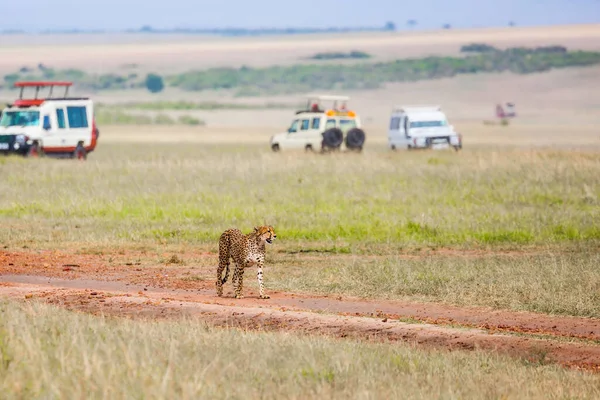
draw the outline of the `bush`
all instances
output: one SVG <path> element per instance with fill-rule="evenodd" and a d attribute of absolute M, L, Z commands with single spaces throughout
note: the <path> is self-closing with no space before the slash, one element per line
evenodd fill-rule
<path fill-rule="evenodd" d="M 471 44 L 462 46 L 460 50 L 462 52 L 482 52 L 480 53 L 493 52 L 497 51 L 499 50 L 490 45 L 485 44 L 481 43 L 473 43 Z"/>
<path fill-rule="evenodd" d="M 563 54 L 567 52 L 567 48 L 563 46 L 544 46 L 540 47 L 536 47 L 535 52 L 540 53 L 554 53 Z"/>
<path fill-rule="evenodd" d="M 178 123 L 183 125 L 200 126 L 204 126 L 205 122 L 201 120 L 187 115 L 179 116 Z"/>
<path fill-rule="evenodd" d="M 154 120 L 155 124 L 162 125 L 174 125 L 175 123 L 175 121 L 169 115 L 163 114 L 158 114 L 155 118 Z"/>
<path fill-rule="evenodd" d="M 355 50 L 348 53 L 335 52 L 318 53 L 308 58 L 316 60 L 324 60 L 345 59 L 366 59 L 371 57 L 371 55 L 365 52 Z"/>
<path fill-rule="evenodd" d="M 150 73 L 150 74 L 147 75 L 145 82 L 146 87 L 150 92 L 155 93 L 161 92 L 164 88 L 164 84 L 163 79 L 160 75 Z"/>

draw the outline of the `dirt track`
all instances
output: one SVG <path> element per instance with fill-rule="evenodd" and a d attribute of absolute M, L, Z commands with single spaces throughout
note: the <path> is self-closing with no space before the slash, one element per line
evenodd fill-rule
<path fill-rule="evenodd" d="M 133 263 L 113 259 L 109 266 L 102 256 L 65 254 L 56 252 L 28 253 L 0 252 L 0 296 L 22 299 L 37 299 L 71 309 L 93 313 L 132 317 L 171 318 L 186 315 L 200 316 L 204 320 L 219 326 L 239 326 L 256 329 L 281 330 L 374 340 L 406 341 L 424 346 L 453 349 L 478 349 L 493 350 L 539 362 L 556 362 L 563 365 L 600 371 L 600 319 L 549 316 L 541 314 L 493 310 L 484 308 L 464 308 L 439 304 L 392 301 L 371 301 L 278 292 L 271 292 L 271 300 L 259 300 L 251 290 L 246 292 L 247 298 L 238 301 L 230 297 L 216 298 L 211 280 L 188 280 L 190 266 L 138 266 Z M 215 257 L 204 252 L 195 256 Z M 212 275 L 212 270 L 205 269 L 207 276 Z"/>

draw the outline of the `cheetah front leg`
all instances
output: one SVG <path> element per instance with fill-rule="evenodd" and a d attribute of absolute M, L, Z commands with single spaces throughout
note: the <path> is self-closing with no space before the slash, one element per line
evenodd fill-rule
<path fill-rule="evenodd" d="M 264 261 L 260 260 L 257 263 L 257 276 L 259 288 L 259 295 L 260 299 L 269 299 L 270 297 L 269 295 L 265 295 L 264 293 L 263 274 L 263 262 Z"/>
<path fill-rule="evenodd" d="M 236 263 L 236 268 L 235 273 L 233 279 L 235 290 L 235 297 L 236 299 L 240 299 L 244 298 L 243 293 L 243 280 L 244 266 L 245 265 Z"/>

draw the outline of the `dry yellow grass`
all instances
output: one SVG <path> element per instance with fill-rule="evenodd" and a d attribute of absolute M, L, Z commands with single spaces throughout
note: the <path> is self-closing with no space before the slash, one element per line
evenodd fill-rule
<path fill-rule="evenodd" d="M 72 313 L 41 304 L 0 303 L 0 382 L 1 398 L 53 398 L 128 399 L 132 398 L 291 399 L 353 398 L 360 399 L 393 398 L 417 399 L 428 398 L 509 398 L 521 399 L 572 398 L 599 398 L 600 379 L 597 375 L 567 370 L 554 365 L 543 365 L 543 353 L 539 363 L 529 363 L 482 352 L 423 351 L 407 345 L 376 344 L 283 334 L 214 329 L 196 320 L 151 322 L 107 319 Z"/>
<path fill-rule="evenodd" d="M 519 147 L 567 149 L 600 149 L 600 133 L 594 125 L 579 125 L 572 131 L 552 125 L 532 125 L 516 123 L 509 127 L 495 126 L 487 126 L 480 122 L 459 122 L 454 125 L 463 134 L 464 144 L 463 152 L 469 152 L 475 149 L 507 147 Z M 107 126 L 102 129 L 101 144 L 129 144 L 133 146 L 151 143 L 191 143 L 219 145 L 236 144 L 241 146 L 258 145 L 256 151 L 269 152 L 269 137 L 285 128 L 274 126 L 252 126 L 249 122 L 249 126 L 210 126 L 204 127 L 182 126 L 175 127 L 161 126 Z M 387 130 L 383 126 L 368 125 L 364 128 L 368 132 L 366 152 L 387 153 Z M 268 112 L 258 112 L 267 118 Z M 402 158 L 401 151 L 396 157 Z"/>

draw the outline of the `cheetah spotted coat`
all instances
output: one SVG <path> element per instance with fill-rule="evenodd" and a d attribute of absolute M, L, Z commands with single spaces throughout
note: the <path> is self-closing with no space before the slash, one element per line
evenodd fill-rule
<path fill-rule="evenodd" d="M 261 299 L 267 299 L 270 297 L 264 293 L 263 276 L 263 270 L 265 255 L 265 243 L 271 243 L 277 237 L 272 226 L 262 226 L 254 228 L 253 232 L 245 235 L 238 229 L 229 229 L 222 233 L 219 240 L 219 265 L 217 271 L 216 288 L 218 297 L 223 296 L 223 284 L 228 281 L 230 260 L 231 258 L 235 264 L 235 268 L 232 280 L 235 290 L 235 297 L 239 299 L 243 297 L 243 276 L 245 268 L 255 265 L 257 266 L 257 276 L 259 287 L 259 295 Z M 223 270 L 225 270 L 225 276 L 223 277 Z"/>

